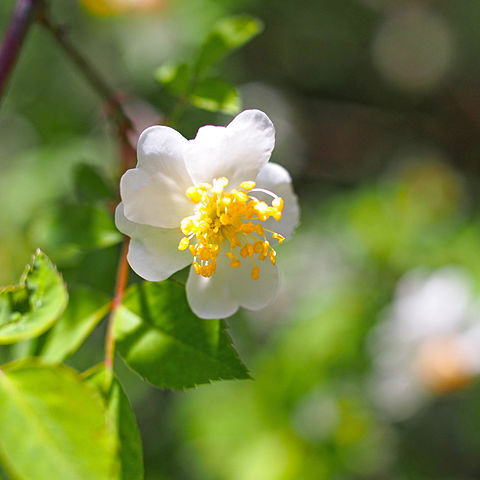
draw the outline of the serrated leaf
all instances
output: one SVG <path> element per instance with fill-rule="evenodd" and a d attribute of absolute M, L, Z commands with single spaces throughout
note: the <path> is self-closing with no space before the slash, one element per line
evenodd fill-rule
<path fill-rule="evenodd" d="M 15 479 L 22 480 L 83 480 L 87 479 L 104 480 L 113 480 L 118 478 L 115 432 L 108 419 L 105 405 L 101 397 L 93 387 L 85 383 L 77 372 L 65 366 L 57 365 L 43 365 L 35 360 L 10 363 L 4 366 L 0 372 L 0 456 Z"/>
<path fill-rule="evenodd" d="M 241 106 L 240 95 L 234 87 L 223 80 L 211 78 L 198 83 L 195 87 L 190 98 L 191 103 L 197 107 L 206 110 L 214 112 L 221 112 L 231 114 L 235 114 L 239 112 Z"/>
<path fill-rule="evenodd" d="M 154 73 L 154 78 L 165 86 L 169 92 L 180 95 L 186 93 L 190 87 L 192 79 L 192 74 L 191 67 L 185 63 L 181 63 L 169 62 L 171 63 L 166 63 L 157 68 Z"/>
<path fill-rule="evenodd" d="M 89 164 L 79 164 L 74 171 L 74 184 L 76 193 L 80 200 L 95 201 L 100 201 L 115 198 L 115 193 L 111 185 L 109 185 L 97 167 Z"/>
<path fill-rule="evenodd" d="M 248 373 L 231 344 L 231 340 L 226 331 L 225 323 L 221 320 L 203 320 L 196 317 L 187 304 L 184 288 L 172 282 L 167 281 L 159 283 L 145 283 L 132 286 L 127 292 L 122 306 L 115 313 L 115 335 L 118 349 L 127 364 L 140 375 L 156 386 L 180 389 L 215 380 L 226 379 L 242 379 L 249 378 Z"/>
<path fill-rule="evenodd" d="M 93 374 L 89 376 L 87 381 L 97 387 L 103 395 L 107 405 L 108 414 L 117 436 L 118 452 L 118 457 L 120 460 L 120 473 L 119 478 L 123 480 L 142 480 L 144 475 L 142 442 L 134 414 L 132 410 L 128 399 L 120 384 L 116 378 L 112 378 L 112 372 L 108 371 L 103 365 L 97 367 Z"/>
<path fill-rule="evenodd" d="M 203 45 L 198 59 L 196 65 L 196 70 L 197 74 L 201 74 L 212 65 L 218 62 L 235 50 L 241 47 L 263 31 L 263 25 L 261 21 L 253 17 L 246 15 L 241 15 L 222 19 L 216 25 L 209 35 Z"/>
<path fill-rule="evenodd" d="M 97 248 L 104 248 L 118 243 L 122 240 L 122 236 L 115 226 L 112 216 L 105 208 L 90 204 L 59 204 L 38 214 L 30 229 L 30 237 L 43 248 L 54 253 L 57 260 L 65 262 L 74 258 L 85 251 Z"/>
<path fill-rule="evenodd" d="M 70 297 L 68 307 L 53 327 L 48 333 L 41 347 L 37 353 L 46 362 L 62 362 L 66 358 L 77 350 L 95 327 L 108 312 L 109 308 L 110 300 L 108 296 L 100 292 L 92 290 L 88 288 L 78 286 L 70 290 Z"/>
<path fill-rule="evenodd" d="M 30 339 L 38 336 L 50 328 L 63 312 L 68 302 L 68 295 L 66 287 L 60 275 L 53 264 L 43 252 L 37 250 L 30 265 L 26 267 L 18 286 L 13 286 L 0 288 L 0 344 L 8 344 Z"/>

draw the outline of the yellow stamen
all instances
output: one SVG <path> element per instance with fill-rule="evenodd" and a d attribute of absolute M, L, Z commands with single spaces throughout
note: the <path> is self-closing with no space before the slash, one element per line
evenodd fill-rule
<path fill-rule="evenodd" d="M 269 253 L 269 258 L 273 266 L 274 265 L 276 264 L 276 254 L 275 250 L 271 249 Z"/>
<path fill-rule="evenodd" d="M 285 239 L 286 238 L 281 235 L 277 233 L 273 233 L 272 236 L 272 238 L 277 239 L 280 245 L 281 244 L 282 244 Z"/>
<path fill-rule="evenodd" d="M 182 251 L 187 249 L 189 246 L 189 240 L 187 237 L 183 237 L 180 241 L 178 245 L 178 250 Z"/>
<path fill-rule="evenodd" d="M 272 207 L 274 207 L 280 212 L 282 212 L 284 208 L 284 202 L 282 198 L 280 197 L 276 197 L 272 202 Z"/>
<path fill-rule="evenodd" d="M 257 184 L 253 181 L 246 181 L 242 183 L 241 184 L 241 188 L 248 191 L 248 190 L 252 190 L 256 185 Z"/>
<path fill-rule="evenodd" d="M 196 205 L 194 214 L 182 220 L 180 227 L 185 237 L 181 239 L 178 246 L 179 251 L 188 249 L 194 258 L 193 265 L 196 273 L 205 277 L 215 274 L 217 258 L 226 240 L 227 241 L 226 254 L 231 261 L 230 265 L 233 269 L 241 266 L 241 258 L 256 258 L 263 262 L 267 257 L 275 264 L 276 253 L 266 238 L 266 232 L 281 243 L 285 237 L 265 229 L 258 222 L 264 221 L 271 217 L 278 221 L 281 217 L 284 206 L 283 200 L 273 194 L 274 199 L 271 206 L 266 203 L 248 195 L 249 191 L 255 188 L 255 182 L 246 181 L 241 183 L 237 189 L 225 190 L 229 183 L 228 179 L 223 177 L 214 180 L 212 185 L 205 183 L 190 187 L 186 191 L 187 197 Z M 259 278 L 260 269 L 255 264 L 250 276 L 255 280 Z"/>

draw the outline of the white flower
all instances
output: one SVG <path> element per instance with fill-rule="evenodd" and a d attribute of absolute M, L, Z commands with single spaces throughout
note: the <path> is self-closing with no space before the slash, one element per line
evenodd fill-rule
<path fill-rule="evenodd" d="M 161 281 L 188 265 L 192 264 L 186 286 L 187 297 L 192 310 L 201 318 L 225 318 L 235 313 L 240 306 L 254 310 L 263 308 L 275 298 L 279 283 L 274 246 L 290 236 L 298 223 L 299 209 L 288 172 L 278 164 L 268 163 L 274 144 L 275 131 L 272 122 L 262 111 L 248 110 L 241 113 L 226 127 L 208 125 L 200 128 L 195 139 L 187 141 L 180 133 L 166 126 L 153 126 L 143 131 L 138 143 L 138 166 L 126 172 L 121 179 L 120 189 L 122 201 L 116 209 L 116 225 L 120 231 L 131 237 L 128 258 L 129 264 L 138 275 L 150 281 Z"/>
<path fill-rule="evenodd" d="M 383 321 L 379 323 L 372 333 L 370 347 L 374 355 L 372 383 L 374 396 L 379 406 L 392 416 L 399 419 L 406 418 L 416 412 L 428 399 L 431 395 L 449 392 L 464 387 L 480 372 L 480 314 L 477 301 L 473 294 L 469 278 L 463 270 L 455 267 L 444 267 L 430 274 L 418 270 L 409 273 L 400 280 L 394 302 Z"/>

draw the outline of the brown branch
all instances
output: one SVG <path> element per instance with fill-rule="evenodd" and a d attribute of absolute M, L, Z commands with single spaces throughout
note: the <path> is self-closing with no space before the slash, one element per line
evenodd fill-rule
<path fill-rule="evenodd" d="M 25 38 L 38 10 L 43 4 L 43 0 L 18 0 L 17 4 L 2 44 L 0 52 L 0 102 L 3 97 L 8 80 L 17 61 Z"/>
<path fill-rule="evenodd" d="M 115 294 L 110 306 L 110 311 L 107 330 L 105 349 L 105 358 L 104 362 L 106 367 L 111 370 L 113 367 L 114 351 L 115 347 L 114 328 L 114 319 L 116 311 L 122 302 L 128 279 L 128 268 L 127 255 L 130 238 L 125 237 L 119 262 L 117 273 L 115 290 Z"/>
<path fill-rule="evenodd" d="M 116 93 L 91 64 L 70 40 L 64 27 L 56 24 L 50 19 L 48 13 L 45 8 L 42 8 L 39 18 L 40 22 L 43 26 L 56 41 L 62 50 L 83 75 L 87 81 L 102 99 L 107 103 L 109 111 L 117 129 L 117 133 L 121 141 L 122 147 L 122 151 L 126 149 L 129 150 L 128 154 L 122 154 L 122 159 L 135 157 L 135 149 L 131 144 L 128 137 L 128 132 L 133 130 L 133 123 L 126 113 Z M 124 165 L 125 169 L 132 166 L 130 159 L 130 163 Z"/>
<path fill-rule="evenodd" d="M 132 122 L 124 110 L 122 105 L 114 91 L 70 41 L 64 28 L 53 23 L 50 19 L 46 10 L 44 0 L 19 0 L 0 51 L 0 100 L 4 91 L 6 83 L 17 59 L 24 39 L 29 28 L 38 13 L 38 20 L 57 42 L 60 47 L 82 74 L 90 85 L 107 104 L 111 113 L 110 117 L 114 122 L 120 142 L 122 165 L 123 172 L 135 162 L 136 151 L 129 141 L 128 134 L 133 128 Z M 114 321 L 115 313 L 122 302 L 128 279 L 128 268 L 127 255 L 130 238 L 125 237 L 118 266 L 114 297 L 110 306 L 105 348 L 105 365 L 110 371 L 113 367 L 114 351 L 115 347 L 114 328 Z"/>
<path fill-rule="evenodd" d="M 70 40 L 64 28 L 52 22 L 45 8 L 40 13 L 39 21 L 55 40 L 62 50 L 82 74 L 90 85 L 107 104 L 107 111 L 110 112 L 109 118 L 113 120 L 116 127 L 120 146 L 120 153 L 122 160 L 122 172 L 133 166 L 136 156 L 136 151 L 129 141 L 128 134 L 133 128 L 133 123 L 125 112 L 119 98 L 110 86 Z M 119 261 L 116 280 L 115 291 L 110 307 L 105 345 L 105 358 L 104 363 L 107 369 L 112 370 L 114 361 L 115 342 L 114 333 L 115 313 L 122 302 L 128 279 L 128 268 L 127 256 L 130 239 L 125 237 Z"/>

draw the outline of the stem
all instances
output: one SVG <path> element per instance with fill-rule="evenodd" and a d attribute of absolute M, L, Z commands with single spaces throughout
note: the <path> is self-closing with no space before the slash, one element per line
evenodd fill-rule
<path fill-rule="evenodd" d="M 42 9 L 39 21 L 55 40 L 63 51 L 70 59 L 98 95 L 107 102 L 111 116 L 115 123 L 119 139 L 122 162 L 122 172 L 133 166 L 136 155 L 136 151 L 129 141 L 128 134 L 133 128 L 133 123 L 125 112 L 122 105 L 114 91 L 77 48 L 71 42 L 64 28 L 53 23 L 49 17 L 46 9 Z M 128 279 L 128 268 L 127 256 L 130 239 L 125 236 L 118 266 L 114 296 L 111 302 L 105 344 L 105 357 L 104 364 L 109 371 L 113 369 L 115 345 L 114 331 L 115 313 L 122 302 Z"/>
<path fill-rule="evenodd" d="M 121 140 L 122 148 L 130 150 L 129 155 L 122 155 L 123 158 L 135 158 L 135 151 L 128 138 L 128 132 L 133 129 L 133 123 L 126 113 L 115 92 L 83 55 L 71 42 L 64 27 L 54 24 L 49 17 L 46 9 L 41 9 L 39 21 L 43 26 L 56 41 L 60 47 L 82 74 L 90 85 L 107 104 L 111 112 L 117 128 L 117 132 Z M 132 165 L 124 165 L 125 169 Z"/>
<path fill-rule="evenodd" d="M 14 67 L 18 59 L 23 42 L 36 13 L 40 6 L 43 5 L 43 0 L 18 0 L 14 13 L 4 38 L 0 52 L 0 101 L 4 94 L 7 82 Z"/>
<path fill-rule="evenodd" d="M 113 364 L 115 343 L 114 332 L 114 319 L 117 308 L 121 305 L 126 287 L 128 276 L 128 268 L 127 255 L 130 238 L 125 237 L 119 262 L 117 273 L 115 290 L 115 294 L 110 306 L 110 311 L 107 330 L 105 349 L 105 358 L 104 362 L 107 369 L 112 370 Z"/>

